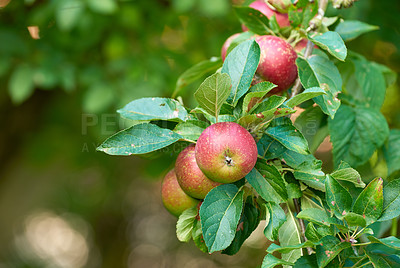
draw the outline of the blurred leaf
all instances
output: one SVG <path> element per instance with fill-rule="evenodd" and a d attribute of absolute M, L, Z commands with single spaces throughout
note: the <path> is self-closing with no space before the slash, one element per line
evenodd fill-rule
<path fill-rule="evenodd" d="M 226 73 L 230 76 L 232 84 L 231 92 L 228 98 L 227 102 L 235 106 L 239 99 L 248 91 L 252 81 L 254 75 L 258 66 L 260 55 L 260 49 L 257 43 L 253 40 L 249 40 L 240 44 L 233 49 L 227 56 L 223 64 L 221 72 Z"/>
<path fill-rule="evenodd" d="M 183 138 L 194 141 L 198 139 L 201 134 L 204 130 L 206 128 L 210 125 L 203 121 L 189 120 L 188 121 L 179 123 L 174 129 L 173 131 L 177 133 L 183 137 Z"/>
<path fill-rule="evenodd" d="M 31 68 L 27 65 L 19 65 L 14 71 L 11 76 L 9 82 L 8 89 L 12 100 L 15 104 L 19 104 L 26 100 L 33 93 L 34 89 L 33 76 L 33 72 Z"/>
<path fill-rule="evenodd" d="M 328 121 L 329 130 L 333 147 L 333 155 L 335 165 L 339 165 L 340 161 L 345 161 L 352 166 L 357 167 L 367 162 L 375 150 L 381 147 L 388 136 L 389 132 L 388 126 L 386 120 L 380 112 L 370 108 L 356 107 L 351 107 L 347 105 L 341 105 L 334 119 Z"/>
<path fill-rule="evenodd" d="M 328 205 L 338 218 L 341 218 L 347 214 L 351 210 L 352 204 L 352 198 L 349 192 L 331 176 L 327 175 L 325 183 L 326 191 L 326 201 Z"/>
<path fill-rule="evenodd" d="M 147 120 L 162 120 L 181 121 L 185 121 L 189 119 L 189 116 L 185 108 L 177 101 L 173 99 L 165 98 L 160 98 L 143 98 L 135 100 L 129 103 L 123 108 L 117 111 L 123 117 L 132 120 L 146 121 Z"/>
<path fill-rule="evenodd" d="M 207 195 L 200 208 L 200 217 L 202 225 L 202 232 L 204 235 L 205 242 L 210 253 L 226 249 L 232 242 L 234 238 L 243 207 L 243 196 L 244 192 L 232 184 L 223 184 L 211 190 Z"/>
<path fill-rule="evenodd" d="M 296 152 L 302 154 L 309 154 L 307 141 L 300 132 L 293 125 L 289 118 L 279 118 L 272 121 L 270 125 L 265 132 L 266 135 L 268 135 L 279 142 L 288 149 Z"/>
<path fill-rule="evenodd" d="M 276 257 L 271 254 L 269 254 L 264 257 L 261 268 L 272 268 L 278 265 L 293 265 L 293 263 L 286 261 L 282 259 L 280 259 Z"/>
<path fill-rule="evenodd" d="M 379 29 L 379 27 L 377 26 L 370 25 L 360 21 L 352 20 L 345 20 L 340 23 L 336 26 L 335 30 L 341 37 L 345 42 L 352 40 L 365 33 Z"/>
<path fill-rule="evenodd" d="M 384 147 L 384 155 L 387 163 L 388 171 L 388 176 L 395 173 L 396 171 L 400 170 L 400 130 L 396 129 L 392 129 L 389 133 L 389 137 Z"/>
<path fill-rule="evenodd" d="M 367 186 L 360 194 L 357 198 L 353 206 L 353 212 L 361 215 L 365 218 L 367 226 L 374 222 L 381 216 L 383 208 L 383 180 L 380 178 L 376 178 L 367 185 Z"/>
<path fill-rule="evenodd" d="M 336 32 L 329 31 L 319 35 L 312 35 L 314 36 L 309 35 L 308 37 L 312 42 L 328 52 L 333 56 L 338 59 L 342 61 L 344 61 L 347 55 L 347 49 L 342 39 L 338 33 Z"/>
<path fill-rule="evenodd" d="M 154 151 L 165 147 L 183 138 L 182 136 L 168 129 L 161 128 L 153 124 L 144 123 L 142 124 L 138 124 L 117 133 L 105 140 L 97 149 L 111 155 L 123 155 L 142 154 Z"/>
<path fill-rule="evenodd" d="M 305 89 L 302 93 L 296 95 L 290 99 L 285 102 L 287 103 L 285 103 L 287 106 L 292 108 L 308 100 L 321 95 L 326 95 L 326 92 L 322 89 L 318 87 L 311 87 L 313 88 L 309 88 Z"/>
<path fill-rule="evenodd" d="M 65 0 L 63 1 L 58 1 L 58 3 L 55 16 L 56 16 L 56 20 L 60 29 L 64 31 L 68 31 L 72 29 L 77 23 L 80 19 L 85 7 L 82 1 L 76 0 Z M 102 2 L 100 1 L 95 1 L 98 2 Z"/>
<path fill-rule="evenodd" d="M 195 98 L 198 102 L 201 108 L 202 108 L 208 113 L 215 116 L 217 118 L 223 103 L 225 102 L 228 97 L 230 93 L 231 85 L 231 81 L 228 74 L 216 73 L 205 79 L 198 89 L 194 94 Z"/>
<path fill-rule="evenodd" d="M 172 95 L 172 98 L 175 98 L 181 90 L 188 86 L 190 84 L 204 76 L 209 73 L 213 72 L 222 66 L 222 62 L 220 58 L 213 57 L 213 58 L 198 63 L 190 68 L 182 74 L 179 77 L 177 81 L 175 89 Z"/>
<path fill-rule="evenodd" d="M 259 35 L 266 35 L 271 33 L 271 31 L 269 27 L 269 19 L 262 13 L 258 10 L 254 9 L 250 7 L 242 6 L 235 6 L 234 9 L 236 15 L 239 19 L 242 24 L 243 24 L 252 32 Z"/>
<path fill-rule="evenodd" d="M 197 206 L 187 209 L 180 215 L 176 225 L 176 234 L 179 241 L 184 242 L 188 242 L 192 237 L 192 232 L 194 224 L 198 211 L 198 210 Z"/>
<path fill-rule="evenodd" d="M 202 252 L 207 253 L 208 253 L 208 249 L 205 243 L 204 238 L 202 232 L 201 224 L 200 220 L 195 220 L 195 221 L 192 232 L 192 237 L 195 244 Z"/>
<path fill-rule="evenodd" d="M 117 4 L 115 0 L 87 0 L 88 2 L 88 6 L 95 12 L 102 14 L 109 14 L 114 13 L 117 9 L 118 8 Z"/>
<path fill-rule="evenodd" d="M 243 212 L 238 224 L 235 236 L 230 246 L 221 253 L 229 255 L 233 255 L 237 253 L 244 242 L 251 234 L 255 230 L 259 223 L 259 214 L 258 210 L 252 203 L 252 197 L 250 196 L 247 200 L 244 207 Z"/>
<path fill-rule="evenodd" d="M 284 247 L 274 244 L 272 244 L 268 247 L 267 252 L 270 253 L 278 252 L 287 254 L 294 250 L 310 247 L 314 246 L 314 244 L 313 242 L 308 240 L 309 241 L 304 242 L 300 244 L 295 245 L 291 245 Z"/>
<path fill-rule="evenodd" d="M 400 179 L 399 179 L 389 182 L 383 189 L 383 209 L 382 214 L 379 219 L 379 221 L 383 221 L 392 219 L 398 217 L 400 214 Z"/>
<path fill-rule="evenodd" d="M 294 268 L 311 268 L 318 267 L 316 256 L 317 255 L 313 254 L 311 255 L 305 255 L 298 259 L 293 267 Z"/>
<path fill-rule="evenodd" d="M 267 222 L 266 226 L 264 230 L 264 234 L 267 239 L 271 241 L 274 241 L 278 239 L 279 230 L 286 220 L 286 216 L 284 210 L 277 204 L 273 202 L 266 202 L 265 205 L 267 216 Z"/>
<path fill-rule="evenodd" d="M 103 83 L 97 83 L 90 87 L 85 93 L 83 97 L 83 108 L 85 112 L 92 113 L 98 113 L 103 111 L 107 109 L 113 103 L 114 99 L 114 93 L 111 87 Z"/>

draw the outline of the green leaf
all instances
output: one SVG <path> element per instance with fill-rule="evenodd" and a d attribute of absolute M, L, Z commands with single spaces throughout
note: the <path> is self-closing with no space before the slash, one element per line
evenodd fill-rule
<path fill-rule="evenodd" d="M 173 98 L 177 96 L 180 91 L 197 80 L 210 73 L 215 71 L 222 66 L 222 60 L 219 58 L 213 57 L 213 58 L 198 63 L 187 70 L 182 74 L 179 77 L 177 81 L 175 89 L 172 95 Z"/>
<path fill-rule="evenodd" d="M 296 262 L 293 268 L 313 268 L 318 267 L 316 256 L 317 255 L 313 254 L 311 255 L 307 255 L 303 256 L 299 259 Z"/>
<path fill-rule="evenodd" d="M 379 27 L 377 26 L 370 25 L 360 21 L 354 20 L 345 20 L 336 26 L 335 30 L 341 37 L 345 42 L 350 41 L 365 33 L 379 29 Z"/>
<path fill-rule="evenodd" d="M 334 179 L 343 181 L 347 181 L 352 183 L 357 187 L 364 188 L 366 184 L 362 181 L 361 176 L 356 170 L 350 167 L 347 163 L 342 161 L 339 165 L 337 170 L 330 174 Z"/>
<path fill-rule="evenodd" d="M 326 91 L 318 87 L 311 87 L 313 88 L 308 88 L 301 93 L 297 95 L 286 101 L 286 103 L 285 103 L 287 106 L 292 108 L 308 100 L 321 95 L 326 95 Z"/>
<path fill-rule="evenodd" d="M 252 81 L 254 75 L 258 66 L 260 55 L 260 49 L 257 43 L 253 40 L 249 40 L 240 44 L 233 49 L 227 56 L 223 64 L 221 72 L 223 73 L 227 73 L 231 79 L 232 83 L 232 86 L 230 94 L 227 100 L 228 103 L 235 106 L 240 98 L 248 91 Z"/>
<path fill-rule="evenodd" d="M 190 118 L 186 110 L 178 101 L 168 98 L 156 98 L 143 98 L 135 100 L 129 103 L 123 108 L 117 111 L 123 117 L 132 120 L 142 121 L 155 120 L 185 121 Z"/>
<path fill-rule="evenodd" d="M 399 179 L 389 182 L 383 189 L 383 209 L 382 214 L 379 219 L 379 221 L 383 221 L 392 219 L 398 217 L 400 214 L 400 179 Z"/>
<path fill-rule="evenodd" d="M 85 7 L 81 1 L 77 0 L 66 0 L 64 1 L 59 1 L 57 7 L 55 14 L 55 18 L 58 25 L 60 29 L 64 31 L 68 31 L 72 29 L 77 23 L 80 19 Z"/>
<path fill-rule="evenodd" d="M 400 239 L 397 238 L 393 236 L 391 236 L 383 238 L 377 238 L 373 236 L 368 236 L 368 238 L 371 242 L 375 243 L 379 243 L 384 245 L 390 248 L 394 249 L 399 250 L 398 254 L 400 254 Z"/>
<path fill-rule="evenodd" d="M 115 0 L 100 0 L 102 1 L 94 0 L 88 0 L 88 6 L 95 12 L 102 14 L 111 14 L 115 12 L 118 8 L 117 4 Z"/>
<path fill-rule="evenodd" d="M 276 118 L 280 118 L 281 117 L 286 116 L 295 112 L 295 110 L 290 108 L 272 108 L 272 109 L 255 114 L 247 115 L 246 115 L 242 117 L 237 120 L 237 123 L 241 125 L 247 129 L 251 129 L 255 127 L 260 124 L 264 124 L 264 128 L 267 127 L 269 122 Z"/>
<path fill-rule="evenodd" d="M 303 154 L 309 154 L 307 141 L 299 131 L 295 127 L 292 122 L 289 118 L 279 118 L 272 121 L 270 125 L 264 133 L 276 140 L 284 146 L 289 149 L 298 153 Z"/>
<path fill-rule="evenodd" d="M 286 183 L 281 174 L 275 166 L 267 164 L 263 161 L 258 161 L 255 167 L 260 173 L 270 184 L 274 189 L 281 197 L 282 199 L 286 201 L 288 197 L 288 194 L 286 188 Z"/>
<path fill-rule="evenodd" d="M 257 34 L 262 35 L 270 34 L 271 30 L 269 28 L 269 20 L 264 14 L 257 10 L 250 7 L 240 6 L 235 6 L 234 9 L 236 15 L 239 19 L 241 23 L 245 25 L 250 31 Z"/>
<path fill-rule="evenodd" d="M 302 84 L 304 88 L 309 88 L 318 87 L 321 85 L 320 84 L 316 75 L 314 71 L 311 67 L 309 63 L 306 59 L 299 57 L 296 60 L 296 64 L 298 68 L 298 72 L 301 83 Z"/>
<path fill-rule="evenodd" d="M 195 99 L 197 100 L 201 108 L 202 108 L 208 113 L 215 116 L 217 118 L 223 103 L 224 103 L 230 94 L 231 82 L 228 74 L 215 73 L 209 77 L 205 79 L 205 80 L 194 94 Z"/>
<path fill-rule="evenodd" d="M 283 253 L 287 254 L 294 250 L 299 249 L 310 247 L 313 247 L 314 245 L 315 244 L 311 241 L 307 240 L 307 241 L 300 244 L 283 247 L 275 244 L 272 244 L 268 247 L 267 252 L 272 254 L 272 253 L 276 252 Z"/>
<path fill-rule="evenodd" d="M 266 202 L 265 205 L 267 217 L 267 222 L 266 226 L 264 230 L 264 234 L 268 240 L 273 241 L 277 240 L 278 236 L 279 230 L 286 220 L 286 216 L 284 210 L 277 204 L 273 202 Z"/>
<path fill-rule="evenodd" d="M 328 216 L 325 211 L 323 211 L 317 208 L 308 208 L 301 211 L 297 214 L 297 218 L 303 219 L 316 224 L 320 225 L 324 225 L 328 226 L 330 225 Z"/>
<path fill-rule="evenodd" d="M 394 130 L 390 130 L 389 137 L 384 147 L 384 155 L 387 163 L 388 171 L 388 176 L 389 176 L 400 170 L 400 130 L 396 129 L 392 129 Z"/>
<path fill-rule="evenodd" d="M 318 34 L 311 36 L 310 34 L 308 37 L 312 42 L 328 52 L 333 56 L 338 59 L 342 61 L 344 61 L 347 55 L 347 49 L 342 39 L 338 33 L 336 32 L 329 31 L 322 34 Z"/>
<path fill-rule="evenodd" d="M 277 86 L 272 83 L 267 81 L 266 81 L 259 83 L 251 87 L 249 91 L 245 96 L 243 103 L 243 107 L 242 110 L 244 114 L 249 114 L 257 108 L 263 100 L 266 94 L 274 88 Z"/>
<path fill-rule="evenodd" d="M 274 95 L 271 96 L 261 102 L 258 107 L 254 109 L 253 113 L 260 113 L 272 110 L 279 107 L 285 102 L 286 98 L 286 97 Z M 286 108 L 282 108 L 280 109 L 284 109 Z"/>
<path fill-rule="evenodd" d="M 231 245 L 222 252 L 224 254 L 233 255 L 237 253 L 244 242 L 251 234 L 255 230 L 259 223 L 259 212 L 257 208 L 252 204 L 252 198 L 250 195 L 247 199 L 243 212 L 238 224 L 235 237 L 232 242 Z"/>
<path fill-rule="evenodd" d="M 246 176 L 245 178 L 256 191 L 264 200 L 268 202 L 271 201 L 279 204 L 280 203 L 284 201 L 267 179 L 263 177 L 263 176 L 257 169 L 253 168 Z"/>
<path fill-rule="evenodd" d="M 192 232 L 195 220 L 198 213 L 198 211 L 197 206 L 187 209 L 180 215 L 176 225 L 176 232 L 178 240 L 182 242 L 188 242 L 192 237 Z"/>
<path fill-rule="evenodd" d="M 9 80 L 8 90 L 13 103 L 20 104 L 31 96 L 34 90 L 33 76 L 33 72 L 31 68 L 27 65 L 21 64 L 14 70 Z"/>
<path fill-rule="evenodd" d="M 142 124 L 138 124 L 117 133 L 105 140 L 97 149 L 111 155 L 122 155 L 143 154 L 163 148 L 183 138 L 181 136 L 168 129 L 161 128 L 153 124 L 144 123 Z"/>
<path fill-rule="evenodd" d="M 292 199 L 295 198 L 300 198 L 304 195 L 303 194 L 299 185 L 295 183 L 288 183 L 286 186 L 287 191 L 288 195 L 288 198 Z"/>
<path fill-rule="evenodd" d="M 269 254 L 264 257 L 261 268 L 272 268 L 278 265 L 294 265 L 293 263 L 286 261 L 282 259 L 279 259 L 271 254 Z"/>
<path fill-rule="evenodd" d="M 352 212 L 349 212 L 344 216 L 344 220 L 347 222 L 348 226 L 352 227 L 353 226 L 358 226 L 363 228 L 366 227 L 366 221 L 363 216 Z"/>
<path fill-rule="evenodd" d="M 280 245 L 283 247 L 300 244 L 301 242 L 301 233 L 300 228 L 296 219 L 289 208 L 286 215 L 287 221 L 283 224 L 279 230 L 279 236 Z M 292 262 L 293 263 L 303 255 L 302 250 L 297 248 L 289 253 L 282 253 L 282 259 L 288 262 Z"/>
<path fill-rule="evenodd" d="M 338 218 L 341 218 L 347 214 L 351 210 L 352 204 L 352 198 L 349 192 L 331 176 L 327 175 L 325 183 L 326 191 L 326 201 L 328 205 Z"/>
<path fill-rule="evenodd" d="M 316 242 L 320 241 L 320 240 L 322 237 L 317 230 L 312 222 L 311 222 L 309 223 L 308 223 L 305 231 L 305 235 L 307 238 L 309 240 L 316 243 Z"/>
<path fill-rule="evenodd" d="M 333 120 L 329 120 L 328 124 L 331 137 L 331 141 L 333 145 L 333 153 L 335 166 L 338 165 L 340 161 L 345 161 L 351 165 L 357 167 L 367 162 L 375 150 L 381 147 L 388 136 L 389 132 L 388 126 L 386 120 L 380 112 L 370 108 L 356 107 L 351 107 L 346 105 L 342 105 Z"/>
<path fill-rule="evenodd" d="M 204 130 L 209 126 L 209 124 L 203 121 L 193 120 L 188 120 L 188 121 L 177 124 L 173 131 L 180 135 L 184 138 L 189 140 L 196 141 Z"/>
<path fill-rule="evenodd" d="M 337 97 L 338 93 L 342 90 L 342 79 L 340 74 L 337 68 L 332 61 L 324 57 L 313 55 L 307 60 L 312 70 L 317 78 L 320 88 L 324 89 L 327 94 L 319 96 L 314 98 L 314 102 L 318 104 L 323 112 L 333 118 L 340 105 L 340 101 Z M 307 88 L 312 86 L 308 86 Z"/>
<path fill-rule="evenodd" d="M 110 89 L 109 85 L 108 85 L 103 82 L 99 82 L 94 84 L 90 86 L 83 96 L 83 107 L 86 113 L 98 113 L 106 110 L 114 102 L 115 98 L 114 92 Z"/>
<path fill-rule="evenodd" d="M 380 178 L 376 178 L 368 184 L 366 188 L 362 191 L 356 200 L 353 206 L 353 212 L 362 215 L 366 219 L 367 226 L 374 222 L 381 216 L 383 208 L 383 180 Z"/>
<path fill-rule="evenodd" d="M 368 251 L 366 251 L 366 255 L 367 254 L 370 261 L 373 265 L 373 267 L 384 268 L 390 268 L 394 267 L 387 260 L 387 256 L 379 254 L 375 254 Z"/>
<path fill-rule="evenodd" d="M 343 250 L 347 248 L 351 247 L 351 243 L 347 242 L 340 242 L 338 238 L 331 236 L 324 236 L 320 241 L 320 245 L 318 245 L 316 249 L 316 253 L 318 265 L 318 267 L 322 268 L 326 266 Z"/>
<path fill-rule="evenodd" d="M 196 219 L 193 226 L 192 234 L 192 238 L 195 244 L 202 252 L 207 253 L 208 253 L 208 249 L 205 243 L 204 238 L 202 232 L 201 224 L 200 220 L 198 220 Z"/>
<path fill-rule="evenodd" d="M 212 189 L 207 195 L 200 208 L 200 217 L 202 225 L 202 234 L 203 232 L 205 242 L 210 253 L 225 249 L 230 245 L 234 238 L 243 207 L 243 191 L 239 190 L 234 184 L 224 184 Z"/>

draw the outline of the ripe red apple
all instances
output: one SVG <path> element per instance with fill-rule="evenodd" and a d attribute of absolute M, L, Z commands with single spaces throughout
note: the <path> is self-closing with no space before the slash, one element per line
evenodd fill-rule
<path fill-rule="evenodd" d="M 236 37 L 237 38 L 240 34 L 241 33 L 236 33 L 229 37 L 228 38 L 224 43 L 221 49 L 221 57 L 223 61 L 225 60 L 227 53 L 227 51 L 229 47 Z"/>
<path fill-rule="evenodd" d="M 175 170 L 173 169 L 167 173 L 163 180 L 161 189 L 162 201 L 166 209 L 173 215 L 179 217 L 180 214 L 187 209 L 193 207 L 197 205 L 199 201 L 191 197 L 184 192 L 181 188 L 178 182 L 176 177 Z"/>
<path fill-rule="evenodd" d="M 295 63 L 297 55 L 293 47 L 284 40 L 275 36 L 266 35 L 256 37 L 256 41 L 260 47 L 261 54 L 260 55 L 260 61 L 256 73 L 266 80 L 276 84 L 278 87 L 271 91 L 271 93 L 279 93 L 289 88 L 295 80 L 297 76 L 297 67 Z"/>
<path fill-rule="evenodd" d="M 195 149 L 195 155 L 198 166 L 208 178 L 214 181 L 224 183 L 231 183 L 239 180 L 249 173 L 254 166 L 257 160 L 257 146 L 251 134 L 244 128 L 238 124 L 233 122 L 219 122 L 208 127 L 203 131 L 198 140 Z"/>
<path fill-rule="evenodd" d="M 178 156 L 175 165 L 175 171 L 179 185 L 185 193 L 194 198 L 200 199 L 204 199 L 208 192 L 215 187 L 222 184 L 221 183 L 215 182 L 207 178 L 203 173 L 198 166 L 196 162 L 195 153 L 195 145 L 188 145 Z"/>
<path fill-rule="evenodd" d="M 248 6 L 259 11 L 265 15 L 266 17 L 270 19 L 274 14 L 276 18 L 277 24 L 281 27 L 286 27 L 290 26 L 290 23 L 287 14 L 283 14 L 276 11 L 270 8 L 266 2 L 262 0 L 258 0 L 252 3 Z M 242 30 L 247 32 L 248 28 L 246 26 L 242 25 Z"/>

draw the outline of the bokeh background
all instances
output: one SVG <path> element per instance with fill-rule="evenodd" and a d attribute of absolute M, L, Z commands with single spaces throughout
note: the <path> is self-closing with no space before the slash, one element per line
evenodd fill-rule
<path fill-rule="evenodd" d="M 176 219 L 168 214 L 162 206 L 160 195 L 160 180 L 176 159 L 173 152 L 154 159 L 108 156 L 95 150 L 96 146 L 113 133 L 127 125 L 115 112 L 133 99 L 154 96 L 171 96 L 179 75 L 192 65 L 220 54 L 220 48 L 227 37 L 242 30 L 232 10 L 230 0 L 43 0 L 0 0 L 0 267 L 257 267 L 264 256 L 266 241 L 260 232 L 251 238 L 235 257 L 218 254 L 204 255 L 191 243 L 179 243 L 175 235 Z M 373 60 L 386 65 L 400 73 L 400 2 L 396 0 L 377 1 L 363 0 L 356 3 L 352 9 L 336 11 L 329 8 L 328 14 L 342 16 L 347 19 L 356 19 L 379 26 L 380 30 L 365 35 L 349 43 L 349 48 Z M 392 128 L 400 128 L 400 92 L 398 82 L 388 90 L 383 112 Z M 189 105 L 195 102 L 189 95 L 199 86 L 195 84 L 182 96 Z M 368 168 L 371 178 L 382 169 Z"/>

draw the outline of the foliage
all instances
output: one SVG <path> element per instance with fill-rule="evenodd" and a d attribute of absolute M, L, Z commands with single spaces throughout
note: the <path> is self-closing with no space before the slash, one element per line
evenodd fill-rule
<path fill-rule="evenodd" d="M 345 43 L 366 32 L 376 30 L 375 26 L 356 21 L 334 23 L 336 18 L 329 18 L 333 23 L 324 24 L 322 19 L 314 18 L 317 5 L 325 1 L 299 1 L 298 5 L 293 5 L 288 9 L 292 27 L 279 28 L 273 17 L 269 19 L 261 13 L 246 7 L 234 8 L 239 19 L 254 34 L 272 34 L 291 40 L 294 47 L 303 37 L 309 41 L 305 53 L 299 52 L 297 62 L 299 83 L 305 90 L 297 95 L 294 85 L 290 93 L 277 96 L 268 93 L 275 86 L 266 82 L 251 86 L 262 52 L 254 39 L 242 40 L 232 48 L 223 63 L 217 60 L 199 65 L 188 70 L 179 79 L 174 96 L 187 90 L 182 81 L 192 82 L 212 70 L 216 70 L 214 74 L 206 78 L 194 94 L 199 106 L 192 109 L 186 108 L 181 99 L 163 98 L 146 98 L 133 101 L 119 111 L 122 116 L 135 121 L 135 125 L 111 136 L 98 149 L 112 155 L 144 154 L 159 150 L 177 142 L 195 142 L 202 130 L 210 124 L 226 121 L 237 122 L 247 129 L 256 140 L 259 154 L 256 166 L 238 183 L 220 185 L 209 192 L 199 210 L 199 222 L 194 208 L 187 209 L 178 219 L 177 234 L 181 241 L 193 240 L 201 250 L 210 253 L 218 251 L 228 254 L 235 254 L 260 221 L 261 216 L 266 220 L 265 235 L 270 241 L 279 241 L 269 246 L 261 267 L 315 265 L 321 267 L 366 266 L 371 264 L 375 267 L 381 263 L 400 265 L 400 240 L 393 236 L 383 238 L 375 237 L 372 228 L 375 223 L 394 219 L 400 216 L 398 191 L 400 178 L 385 185 L 382 178 L 375 178 L 366 185 L 356 169 L 366 163 L 376 151 L 383 150 L 388 163 L 389 175 L 398 171 L 396 149 L 399 130 L 390 130 L 381 110 L 386 90 L 394 75 L 390 69 L 367 59 L 347 49 Z M 302 132 L 302 120 L 294 122 L 290 116 L 299 106 L 307 108 L 300 116 L 306 116 L 311 109 L 316 109 L 325 124 L 314 129 L 316 133 L 323 128 L 322 139 L 329 135 L 333 146 L 334 171 L 323 172 L 321 161 L 311 154 L 310 145 L 315 149 L 323 139 L 314 142 L 314 137 L 305 137 Z M 308 55 L 314 44 L 318 46 Z M 280 253 L 280 258 L 275 257 L 273 253 Z M 319 6 L 323 12 L 326 7 Z"/>

